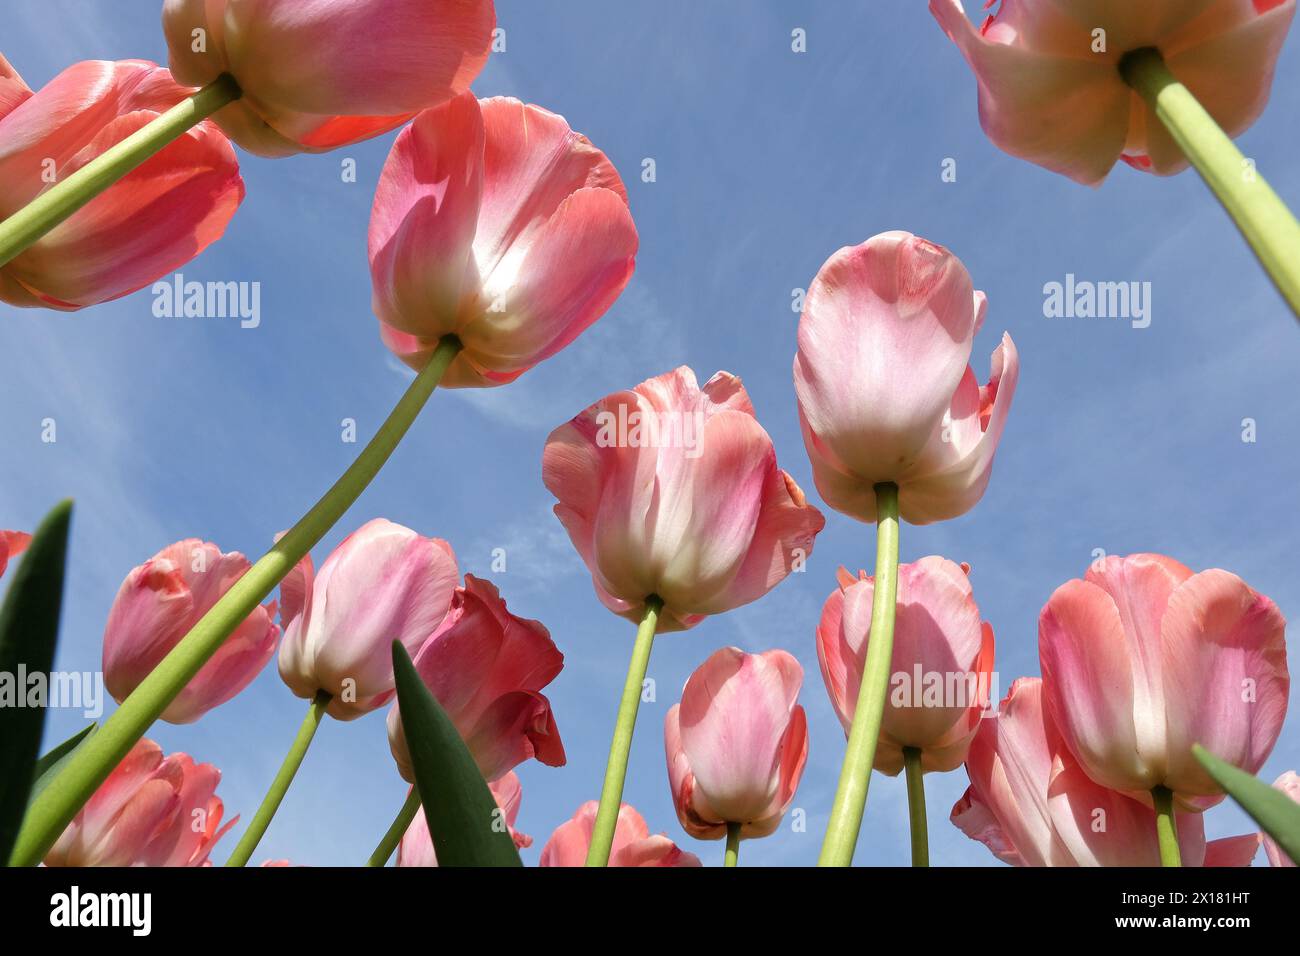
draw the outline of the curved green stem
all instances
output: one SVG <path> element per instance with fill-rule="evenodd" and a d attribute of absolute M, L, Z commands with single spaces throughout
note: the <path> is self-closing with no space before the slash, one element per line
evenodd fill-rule
<path fill-rule="evenodd" d="M 819 861 L 820 866 L 851 866 L 864 811 L 884 709 L 892 654 L 896 603 L 899 537 L 898 488 L 892 481 L 875 485 L 878 523 L 876 563 L 870 633 L 859 691 L 841 772 Z"/>
<path fill-rule="evenodd" d="M 726 847 L 724 858 L 724 867 L 736 867 L 738 863 L 738 857 L 742 824 L 728 822 L 727 827 Z"/>
<path fill-rule="evenodd" d="M 607 866 L 620 808 L 633 733 L 659 613 L 664 603 L 657 595 L 646 598 L 645 612 L 638 628 L 617 717 L 586 866 L 593 867 Z"/>
<path fill-rule="evenodd" d="M 78 749 L 27 814 L 10 862 L 14 866 L 36 865 L 105 778 L 237 627 L 345 513 L 385 463 L 435 389 L 462 344 L 453 336 L 444 337 L 425 368 L 413 381 L 392 412 L 354 462 L 315 505 L 219 599 L 91 737 Z"/>
<path fill-rule="evenodd" d="M 242 93 L 233 78 L 223 74 L 210 84 L 179 103 L 44 192 L 0 223 L 0 266 L 4 266 L 92 200 L 200 122 L 239 97 Z"/>
<path fill-rule="evenodd" d="M 1152 794 L 1156 815 L 1156 823 L 1161 865 L 1165 867 L 1181 867 L 1181 854 L 1178 839 L 1172 791 L 1162 785 L 1152 789 Z"/>
<path fill-rule="evenodd" d="M 903 747 L 903 753 L 908 800 L 912 858 L 912 867 L 929 867 L 928 840 L 928 833 L 922 767 L 922 750 L 914 747 Z"/>
<path fill-rule="evenodd" d="M 404 803 L 393 822 L 368 860 L 366 866 L 371 867 L 384 867 L 410 825 L 421 805 L 418 788 L 412 786 Z"/>
<path fill-rule="evenodd" d="M 322 719 L 332 695 L 321 690 L 312 701 L 297 734 L 259 808 L 224 866 L 231 867 L 244 867 L 256 848 L 284 798 L 303 760 Z"/>
<path fill-rule="evenodd" d="M 1293 311 L 1300 317 L 1300 222 L 1193 95 L 1170 71 L 1158 50 L 1147 48 L 1128 54 L 1121 63 L 1121 73 L 1126 82 L 1142 96 L 1230 214 Z"/>

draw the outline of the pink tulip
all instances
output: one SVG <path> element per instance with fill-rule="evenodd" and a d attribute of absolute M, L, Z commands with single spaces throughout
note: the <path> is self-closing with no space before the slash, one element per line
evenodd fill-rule
<path fill-rule="evenodd" d="M 30 543 L 31 535 L 23 532 L 4 530 L 0 530 L 0 576 L 3 576 L 9 562 L 16 558 L 26 550 Z"/>
<path fill-rule="evenodd" d="M 13 305 L 73 310 L 127 295 L 185 264 L 220 237 L 243 198 L 244 188 L 232 146 L 215 126 L 205 121 L 194 127 L 93 200 L 0 269 L 0 300 Z M 175 83 L 168 71 L 144 60 L 86 61 L 67 68 L 39 91 L 29 96 L 6 62 L 0 68 L 0 220 L 10 215 L 183 99 L 191 91 Z"/>
<path fill-rule="evenodd" d="M 965 568 L 943 558 L 931 555 L 915 563 L 899 565 L 895 630 L 888 693 L 874 767 L 892 777 L 903 769 L 903 747 L 921 749 L 923 772 L 945 772 L 960 766 L 988 706 L 994 655 L 994 636 L 991 626 L 981 618 Z M 862 572 L 857 580 L 842 568 L 839 573 L 840 587 L 826 600 L 817 633 L 817 652 L 826 687 L 847 736 L 852 725 L 869 641 L 874 579 Z"/>
<path fill-rule="evenodd" d="M 422 109 L 433 107 L 466 90 L 487 62 L 495 23 L 493 0 L 164 0 L 163 27 L 170 54 L 170 66 L 181 81 L 203 87 L 224 73 L 233 76 L 243 95 L 217 113 L 216 118 L 232 139 L 251 152 L 266 156 L 325 151 L 373 137 L 401 125 Z"/>
<path fill-rule="evenodd" d="M 1085 579 L 1068 581 L 1053 594 L 1039 617 L 1040 659 L 1047 703 L 1066 744 L 1084 770 L 1097 784 L 1147 797 L 1154 786 L 1168 787 L 1186 809 L 1203 809 L 1223 799 L 1222 791 L 1191 754 L 1195 743 L 1248 772 L 1257 773 L 1277 739 L 1286 713 L 1289 684 L 1284 636 L 1285 621 L 1275 605 L 1231 573 L 1215 569 L 1196 574 L 1178 562 L 1159 555 L 1141 554 L 1123 558 L 1107 557 L 1090 569 Z"/>
<path fill-rule="evenodd" d="M 442 539 L 424 537 L 407 528 L 384 519 L 373 519 L 346 538 L 327 558 L 317 575 L 308 556 L 281 584 L 285 636 L 280 648 L 279 668 L 282 679 L 297 696 L 312 700 L 321 690 L 332 695 L 326 712 L 337 719 L 350 720 L 380 708 L 395 696 L 391 644 L 396 639 L 412 654 L 437 629 L 448 613 L 459 574 L 452 547 Z"/>
<path fill-rule="evenodd" d="M 825 520 L 789 475 L 778 468 L 772 441 L 758 422 L 746 391 L 737 377 L 720 371 L 700 389 L 690 368 L 683 367 L 609 396 L 550 433 L 543 456 L 543 482 L 559 501 L 554 510 L 592 574 L 598 597 L 614 612 L 640 622 L 647 598 L 655 594 L 664 602 L 658 632 L 689 629 L 703 618 L 757 600 L 805 561 Z"/>
<path fill-rule="evenodd" d="M 211 764 L 196 764 L 190 756 L 178 752 L 164 758 L 161 748 L 151 740 L 141 739 L 93 794 L 45 857 L 46 866 L 204 866 L 215 843 L 236 823 L 238 816 L 222 827 L 223 803 L 215 794 L 221 773 Z"/>
<path fill-rule="evenodd" d="M 401 840 L 397 852 L 397 867 L 436 867 L 438 863 L 424 812 L 420 810 L 416 814 Z M 505 825 L 516 847 L 522 849 L 532 845 L 533 837 L 514 829 L 522 797 L 520 781 L 512 770 L 498 780 L 488 785 L 500 808 L 501 820 L 493 820 L 493 826 Z"/>
<path fill-rule="evenodd" d="M 540 622 L 511 615 L 494 584 L 467 574 L 464 588 L 456 588 L 447 617 L 414 656 L 413 665 L 462 736 L 487 781 L 499 780 L 521 762 L 534 757 L 548 766 L 561 766 L 566 762 L 564 749 L 548 699 L 541 692 L 563 669 L 563 657 Z M 390 747 L 403 779 L 415 782 L 398 706 L 395 702 L 387 717 Z"/>
<path fill-rule="evenodd" d="M 971 785 L 952 810 L 952 822 L 970 837 L 983 843 L 1002 861 L 1019 866 L 1160 866 L 1155 814 L 1149 806 L 1092 782 L 1066 751 L 1044 705 L 1043 683 L 1035 677 L 1015 680 L 996 717 L 981 722 L 966 762 Z M 1201 813 L 1179 813 L 1176 820 L 1183 862 L 1185 866 L 1248 866 L 1259 845 L 1254 834 L 1206 843 Z"/>
<path fill-rule="evenodd" d="M 1173 74 L 1186 85 L 1230 136 L 1240 134 L 1256 120 L 1267 104 L 1278 55 L 1296 9 L 1295 0 L 1144 0 L 1122 4 L 1104 0 L 1005 0 L 977 31 L 958 0 L 930 0 L 930 10 L 964 55 L 978 80 L 980 119 L 986 133 L 1002 150 L 1088 185 L 1099 185 L 1120 158 L 1137 168 L 1165 176 L 1185 169 L 1187 160 L 1157 116 L 1121 77 L 1119 65 L 1126 54 L 1145 48 L 1158 48 Z"/>
<path fill-rule="evenodd" d="M 457 335 L 463 347 L 440 383 L 449 387 L 485 387 L 507 383 L 569 344 L 609 308 L 632 276 L 638 241 L 623 182 L 607 157 L 555 113 L 505 97 L 481 100 L 465 94 L 424 113 L 399 134 L 380 177 L 370 223 L 369 252 L 375 309 L 385 344 L 408 365 L 421 370 L 443 336 Z"/>
<path fill-rule="evenodd" d="M 698 839 L 721 839 L 727 836 L 729 823 L 741 824 L 741 838 L 765 837 L 775 831 L 793 799 L 806 762 L 808 741 L 805 711 L 796 701 L 804 673 L 795 658 L 781 649 L 752 655 L 730 646 L 717 651 L 692 673 L 684 688 L 681 702 L 670 709 L 665 720 L 665 745 L 670 785 L 679 820 L 687 833 Z"/>
<path fill-rule="evenodd" d="M 972 508 L 984 494 L 1018 380 L 1018 353 L 1008 334 L 993 354 L 990 381 L 982 387 L 967 362 L 987 308 L 984 293 L 975 291 L 966 268 L 946 249 L 904 232 L 889 232 L 836 252 L 820 270 L 807 294 L 799 326 L 794 378 L 805 442 L 819 493 L 829 506 L 867 523 L 876 521 L 875 484 L 893 482 L 900 487 L 900 517 L 916 525 L 957 517 Z"/>
<path fill-rule="evenodd" d="M 630 805 L 625 803 L 620 805 L 608 867 L 700 867 L 701 863 L 696 855 L 681 850 L 665 834 L 651 836 L 643 817 Z M 591 841 L 598 805 L 594 800 L 582 805 L 572 818 L 559 826 L 543 848 L 539 865 L 543 867 L 584 867 Z"/>
<path fill-rule="evenodd" d="M 1260 834 L 1270 866 L 1275 867 L 1293 867 L 1297 865 L 1274 840 L 1266 835 Z M 1295 802 L 1300 803 L 1300 777 L 1293 771 L 1289 771 L 1281 775 L 1272 785 L 1287 795 Z"/>
<path fill-rule="evenodd" d="M 126 698 L 251 566 L 242 553 L 221 551 L 215 544 L 187 538 L 169 546 L 127 575 L 111 608 L 104 633 L 103 662 L 105 686 L 119 703 Z M 274 653 L 280 630 L 273 622 L 277 604 L 272 602 L 256 608 L 237 628 L 163 712 L 163 719 L 173 723 L 191 723 L 208 711 L 234 697 L 257 676 Z"/>

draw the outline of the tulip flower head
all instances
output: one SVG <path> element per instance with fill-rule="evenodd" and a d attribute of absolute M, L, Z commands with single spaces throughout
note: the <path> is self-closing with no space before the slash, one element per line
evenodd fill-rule
<path fill-rule="evenodd" d="M 1253 774 L 1259 770 L 1276 742 L 1286 713 L 1290 681 L 1286 662 L 1285 621 L 1275 604 L 1229 572 L 1217 569 L 1196 573 L 1166 556 L 1141 554 L 1124 558 L 1108 557 L 1094 563 L 1083 580 L 1071 580 L 1057 589 L 1041 612 L 1039 624 L 1040 661 L 1047 703 L 1064 742 L 1088 776 L 1104 787 L 1146 796 L 1157 786 L 1167 787 L 1185 809 L 1203 809 L 1223 799 L 1223 791 L 1193 756 L 1192 745 L 1198 743 L 1222 759 Z"/>
<path fill-rule="evenodd" d="M 16 306 L 73 310 L 128 295 L 191 260 L 222 235 L 245 193 L 233 147 L 215 125 L 205 121 L 196 125 L 81 208 L 0 269 L 0 300 Z M 191 91 L 175 83 L 168 71 L 144 60 L 85 61 L 66 69 L 34 94 L 0 57 L 0 219 L 4 219 L 184 99 Z"/>
<path fill-rule="evenodd" d="M 1261 833 L 1261 837 L 1270 866 L 1275 867 L 1295 867 L 1298 863 L 1289 857 L 1286 853 L 1271 837 Z M 1274 782 L 1273 786 L 1290 797 L 1294 801 L 1300 804 L 1300 776 L 1293 771 L 1287 771 Z"/>
<path fill-rule="evenodd" d="M 466 94 L 423 113 L 398 136 L 380 178 L 370 222 L 369 247 L 374 306 L 384 343 L 402 360 L 419 371 L 444 336 L 455 335 L 463 347 L 440 382 L 444 387 L 485 387 L 506 384 L 569 344 L 609 308 L 632 276 L 638 240 L 622 179 L 608 158 L 557 114 L 504 97 L 479 101 Z"/>
<path fill-rule="evenodd" d="M 215 544 L 188 538 L 169 546 L 127 574 L 110 611 L 103 640 L 103 669 L 106 688 L 120 704 L 252 565 L 238 552 L 223 553 Z M 274 654 L 281 630 L 273 623 L 277 605 L 273 601 L 254 609 L 161 714 L 164 720 L 174 723 L 189 723 L 232 698 L 252 682 Z"/>
<path fill-rule="evenodd" d="M 221 826 L 223 803 L 214 793 L 221 773 L 210 764 L 197 764 L 187 754 L 177 753 L 164 757 L 161 748 L 151 740 L 141 738 L 93 794 L 45 857 L 46 866 L 205 866 L 216 842 L 234 825 L 238 817 Z"/>
<path fill-rule="evenodd" d="M 701 867 L 698 856 L 680 849 L 664 834 L 651 836 L 645 820 L 631 805 L 625 803 L 620 805 L 608 867 Z M 598 807 L 597 801 L 590 801 L 582 805 L 572 818 L 559 826 L 543 848 L 539 864 L 543 867 L 584 867 L 590 846 Z"/>
<path fill-rule="evenodd" d="M 988 708 L 993 677 L 994 637 L 991 626 L 982 620 L 965 567 L 935 555 L 898 568 L 897 602 L 889 686 L 874 767 L 887 775 L 896 776 L 904 767 L 903 748 L 920 749 L 923 772 L 946 772 L 960 766 Z M 853 721 L 870 634 L 874 579 L 861 571 L 857 579 L 840 568 L 840 587 L 826 600 L 817 632 L 817 654 L 829 696 L 847 736 Z"/>
<path fill-rule="evenodd" d="M 280 648 L 279 667 L 283 680 L 296 695 L 311 700 L 322 691 L 331 695 L 327 712 L 337 719 L 350 720 L 383 706 L 395 696 L 391 643 L 397 639 L 412 654 L 436 631 L 448 612 L 459 575 L 455 555 L 446 540 L 421 536 L 410 529 L 383 519 L 373 519 L 348 537 L 328 556 L 317 575 L 309 556 L 281 583 L 285 636 Z"/>
<path fill-rule="evenodd" d="M 4 575 L 9 562 L 15 559 L 26 550 L 30 543 L 31 535 L 23 532 L 7 530 L 0 530 L 0 578 Z"/>
<path fill-rule="evenodd" d="M 966 763 L 971 785 L 952 810 L 951 821 L 971 838 L 983 843 L 1002 861 L 1017 866 L 1161 866 L 1155 814 L 1150 806 L 1092 782 L 1064 747 L 1045 704 L 1043 682 L 1034 677 L 1015 680 L 996 717 L 982 722 L 970 747 Z M 1253 834 L 1206 842 L 1202 814 L 1188 812 L 1177 814 L 1177 832 L 1184 866 L 1248 866 L 1258 849 L 1258 838 Z"/>
<path fill-rule="evenodd" d="M 374 137 L 403 124 L 422 109 L 436 106 L 467 90 L 487 62 L 495 23 L 493 0 L 164 0 L 162 20 L 172 70 L 181 82 L 202 87 L 228 74 L 237 84 L 242 95 L 214 116 L 229 136 L 248 151 L 266 156 L 325 151 Z"/>
<path fill-rule="evenodd" d="M 438 863 L 425 814 L 421 808 L 415 815 L 402 838 L 397 849 L 397 867 L 436 867 Z M 515 830 L 515 823 L 519 812 L 522 796 L 521 786 L 517 775 L 512 771 L 488 785 L 497 803 L 500 819 L 492 821 L 494 825 L 505 825 L 516 847 L 522 849 L 532 845 L 533 837 Z"/>
<path fill-rule="evenodd" d="M 502 779 L 514 767 L 533 756 L 548 766 L 563 766 L 565 753 L 549 700 L 541 692 L 563 669 L 563 657 L 540 622 L 511 615 L 494 584 L 467 574 L 464 587 L 456 588 L 447 617 L 413 657 L 414 667 L 458 730 L 487 781 Z M 387 719 L 390 747 L 402 777 L 413 784 L 414 775 L 398 705 L 394 702 Z"/>
<path fill-rule="evenodd" d="M 559 502 L 554 510 L 591 573 L 599 599 L 613 612 L 640 622 L 649 597 L 657 595 L 663 603 L 658 632 L 691 628 L 705 616 L 724 612 L 760 598 L 806 560 L 825 521 L 791 477 L 777 466 L 773 443 L 758 421 L 740 379 L 721 371 L 700 388 L 691 369 L 683 367 L 609 396 L 550 433 L 543 456 L 543 481 Z"/>
<path fill-rule="evenodd" d="M 808 742 L 805 712 L 796 702 L 804 671 L 792 655 L 780 650 L 750 655 L 730 646 L 717 651 L 687 679 L 681 702 L 670 709 L 665 720 L 665 748 L 673 800 L 683 828 L 696 839 L 721 839 L 727 836 L 729 823 L 741 825 L 740 838 L 763 837 L 775 831 L 793 799 L 806 762 Z"/>
<path fill-rule="evenodd" d="M 1123 4 L 1102 0 L 1004 0 L 978 30 L 968 18 L 960 0 L 930 0 L 930 10 L 964 55 L 978 80 L 980 120 L 986 133 L 1002 150 L 1088 185 L 1098 185 L 1120 159 L 1138 169 L 1161 175 L 1175 174 L 1188 166 L 1187 158 L 1154 112 L 1126 83 L 1119 68 L 1126 55 L 1145 49 L 1158 49 L 1169 68 L 1230 136 L 1242 133 L 1256 120 L 1268 103 L 1277 58 L 1296 10 L 1296 0 L 1135 0 Z"/>
<path fill-rule="evenodd" d="M 904 232 L 888 232 L 834 254 L 819 271 L 808 292 L 799 325 L 794 377 L 804 438 L 819 493 L 829 506 L 860 520 L 874 523 L 877 515 L 875 485 L 890 482 L 898 485 L 900 517 L 918 525 L 956 517 L 973 508 L 985 491 L 1018 380 L 1018 353 L 1008 334 L 993 354 L 989 383 L 981 386 L 968 364 L 974 337 L 984 321 L 986 298 L 975 290 L 965 267 L 949 250 Z"/>

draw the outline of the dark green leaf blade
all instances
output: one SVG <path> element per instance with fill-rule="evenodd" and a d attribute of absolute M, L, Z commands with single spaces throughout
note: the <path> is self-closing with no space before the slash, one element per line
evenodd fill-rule
<path fill-rule="evenodd" d="M 418 675 L 405 648 L 398 641 L 393 644 L 394 673 L 401 718 L 423 808 L 439 866 L 523 866 L 508 830 L 499 824 L 499 809 L 473 758 L 450 719 Z"/>
<path fill-rule="evenodd" d="M 97 729 L 97 723 L 92 723 L 42 756 L 36 763 L 28 800 L 28 806 L 35 802 L 57 773 L 85 739 Z"/>
<path fill-rule="evenodd" d="M 1193 745 L 1193 754 L 1211 776 L 1294 861 L 1300 862 L 1300 806 L 1287 795 L 1240 769 L 1225 762 L 1198 745 Z"/>
<path fill-rule="evenodd" d="M 56 505 L 40 524 L 12 576 L 0 613 L 0 674 L 8 675 L 17 694 L 26 696 L 27 686 L 18 686 L 19 670 L 27 675 L 50 672 L 53 662 L 61 609 L 67 541 L 72 505 L 71 500 Z M 45 707 L 9 706 L 0 708 L 0 860 L 8 860 L 26 809 L 44 725 Z"/>

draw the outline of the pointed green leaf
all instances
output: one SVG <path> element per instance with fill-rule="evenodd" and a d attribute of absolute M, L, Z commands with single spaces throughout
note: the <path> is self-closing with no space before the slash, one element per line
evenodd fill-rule
<path fill-rule="evenodd" d="M 26 682 L 18 676 L 50 672 L 53 664 L 62 598 L 67 540 L 72 503 L 64 500 L 43 519 L 12 575 L 0 613 L 0 675 L 13 682 L 15 691 L 25 702 Z M 0 860 L 8 860 L 28 803 L 44 723 L 45 707 L 0 706 Z"/>
<path fill-rule="evenodd" d="M 35 802 L 69 758 L 85 739 L 97 729 L 97 723 L 92 723 L 38 759 L 34 769 L 34 776 L 28 799 L 28 806 Z"/>
<path fill-rule="evenodd" d="M 398 641 L 393 644 L 394 673 L 402 723 L 419 792 L 439 866 L 523 866 L 493 796 L 455 726 L 418 675 L 405 648 Z"/>
<path fill-rule="evenodd" d="M 1300 862 L 1300 805 L 1282 792 L 1240 769 L 1225 762 L 1198 745 L 1193 745 L 1193 754 L 1211 776 L 1293 860 Z"/>

